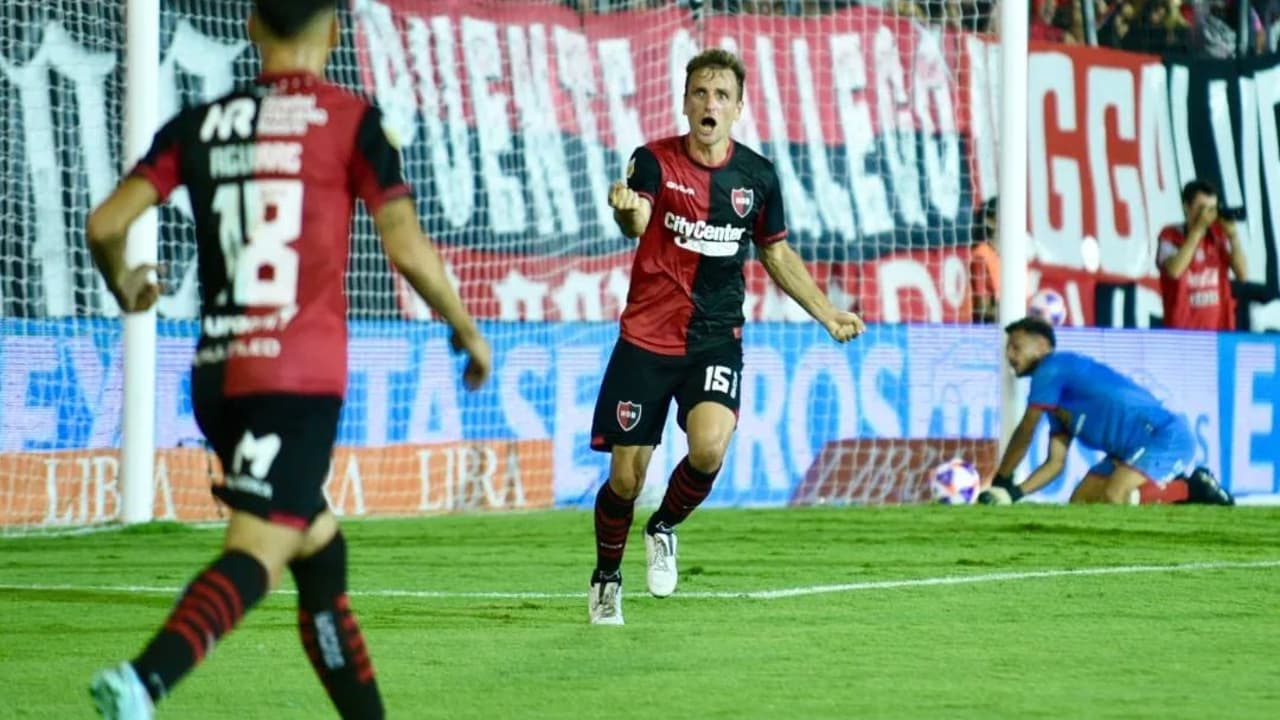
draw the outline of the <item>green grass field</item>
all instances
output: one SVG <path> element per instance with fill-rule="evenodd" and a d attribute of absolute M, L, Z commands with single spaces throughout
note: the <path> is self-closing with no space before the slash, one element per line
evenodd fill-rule
<path fill-rule="evenodd" d="M 575 511 L 349 522 L 354 602 L 370 643 L 390 717 L 397 718 L 1185 718 L 1280 718 L 1280 508 L 1029 506 L 1007 508 L 900 507 L 698 511 L 681 529 L 681 586 L 674 597 L 655 601 L 644 592 L 643 549 L 638 520 L 624 565 L 626 627 L 590 627 L 586 622 L 585 587 L 593 561 L 590 514 Z M 79 536 L 0 538 L 0 718 L 91 718 L 86 686 L 93 670 L 134 654 L 163 619 L 181 585 L 216 553 L 221 531 L 165 525 Z M 274 594 L 161 706 L 160 718 L 316 718 L 334 715 L 296 640 L 292 596 Z"/>

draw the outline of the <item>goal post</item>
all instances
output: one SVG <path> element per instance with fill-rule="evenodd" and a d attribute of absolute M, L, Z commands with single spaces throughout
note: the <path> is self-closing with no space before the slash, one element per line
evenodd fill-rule
<path fill-rule="evenodd" d="M 1023 3 L 1006 1 L 1001 4 L 999 47 L 1001 55 L 999 173 L 999 228 L 1001 267 L 1001 287 L 998 315 L 1002 327 L 1023 317 L 1027 308 L 1029 236 L 1027 218 L 1027 81 L 1029 18 Z M 1000 442 L 1003 450 L 1022 415 L 1024 404 L 1019 392 L 1017 378 L 1007 370 L 1001 358 Z"/>
<path fill-rule="evenodd" d="M 156 392 L 157 312 L 154 307 L 146 312 L 123 316 L 123 407 L 120 470 L 121 520 L 128 525 L 153 520 L 156 437 Z M 146 153 L 159 126 L 157 89 L 160 75 L 160 0 L 126 0 L 124 113 L 121 173 L 128 172 L 132 165 Z M 156 263 L 158 259 L 158 218 L 155 210 L 149 210 L 135 222 L 129 233 L 125 257 L 127 264 Z"/>

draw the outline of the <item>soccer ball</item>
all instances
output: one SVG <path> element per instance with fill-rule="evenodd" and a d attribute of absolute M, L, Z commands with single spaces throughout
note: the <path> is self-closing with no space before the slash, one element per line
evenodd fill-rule
<path fill-rule="evenodd" d="M 1030 316 L 1037 317 L 1054 326 L 1062 325 L 1066 321 L 1067 315 L 1067 309 L 1065 301 L 1062 295 L 1053 289 L 1042 289 L 1031 298 L 1028 310 Z"/>
<path fill-rule="evenodd" d="M 934 500 L 939 503 L 952 505 L 969 504 L 975 503 L 980 492 L 980 477 L 975 467 L 964 459 L 956 458 L 938 465 L 931 470 L 929 476 L 930 489 Z"/>

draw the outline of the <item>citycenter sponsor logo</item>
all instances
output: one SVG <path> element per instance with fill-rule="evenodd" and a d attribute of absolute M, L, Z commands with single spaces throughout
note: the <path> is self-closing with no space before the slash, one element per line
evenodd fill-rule
<path fill-rule="evenodd" d="M 675 242 L 679 247 L 711 257 L 730 257 L 738 252 L 740 242 L 747 229 L 730 225 L 712 225 L 703 220 L 694 221 L 671 212 L 667 212 L 664 218 L 664 227 L 675 234 Z"/>

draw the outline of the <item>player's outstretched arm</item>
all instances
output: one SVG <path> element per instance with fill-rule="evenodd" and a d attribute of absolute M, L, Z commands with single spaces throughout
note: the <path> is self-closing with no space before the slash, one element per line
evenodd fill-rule
<path fill-rule="evenodd" d="M 608 198 L 609 206 L 613 208 L 615 221 L 624 235 L 630 238 L 637 238 L 645 231 L 651 218 L 652 208 L 650 201 L 630 188 L 623 181 L 618 181 L 611 186 Z"/>
<path fill-rule="evenodd" d="M 857 314 L 836 309 L 812 278 L 800 257 L 784 239 L 760 248 L 760 258 L 767 272 L 776 284 L 828 330 L 833 339 L 842 343 L 861 335 L 865 330 L 865 325 Z"/>
<path fill-rule="evenodd" d="M 1063 433 L 1056 433 L 1050 436 L 1048 455 L 1045 461 L 1031 473 L 1028 477 L 1018 488 L 1023 496 L 1037 491 L 1052 482 L 1062 471 L 1065 466 L 1067 451 L 1072 439 L 1070 435 Z"/>
<path fill-rule="evenodd" d="M 1012 480 L 1013 474 L 1028 450 L 1036 427 L 1043 413 L 1043 409 L 1033 405 L 1028 405 L 1023 417 L 1014 431 L 998 466 L 991 484 L 992 488 L 1001 488 L 1008 492 L 1011 500 L 1017 501 L 1024 493 L 1021 487 L 1014 485 Z M 980 502 L 988 503 L 993 502 L 989 492 L 985 492 L 979 498 Z"/>
<path fill-rule="evenodd" d="M 157 266 L 151 263 L 128 266 L 125 259 L 125 250 L 129 228 L 142 213 L 159 201 L 159 194 L 150 182 L 137 176 L 130 176 L 122 180 L 109 197 L 89 215 L 86 227 L 86 237 L 95 265 L 125 313 L 143 312 L 151 308 L 159 298 L 160 285 L 156 278 Z"/>
<path fill-rule="evenodd" d="M 422 231 L 413 202 L 408 197 L 389 201 L 380 208 L 374 218 L 386 253 L 391 262 L 429 306 L 447 322 L 453 331 L 452 343 L 455 350 L 465 352 L 470 359 L 463 377 L 469 388 L 476 389 L 486 381 L 491 369 L 491 350 L 445 273 L 443 262 L 434 244 Z"/>

